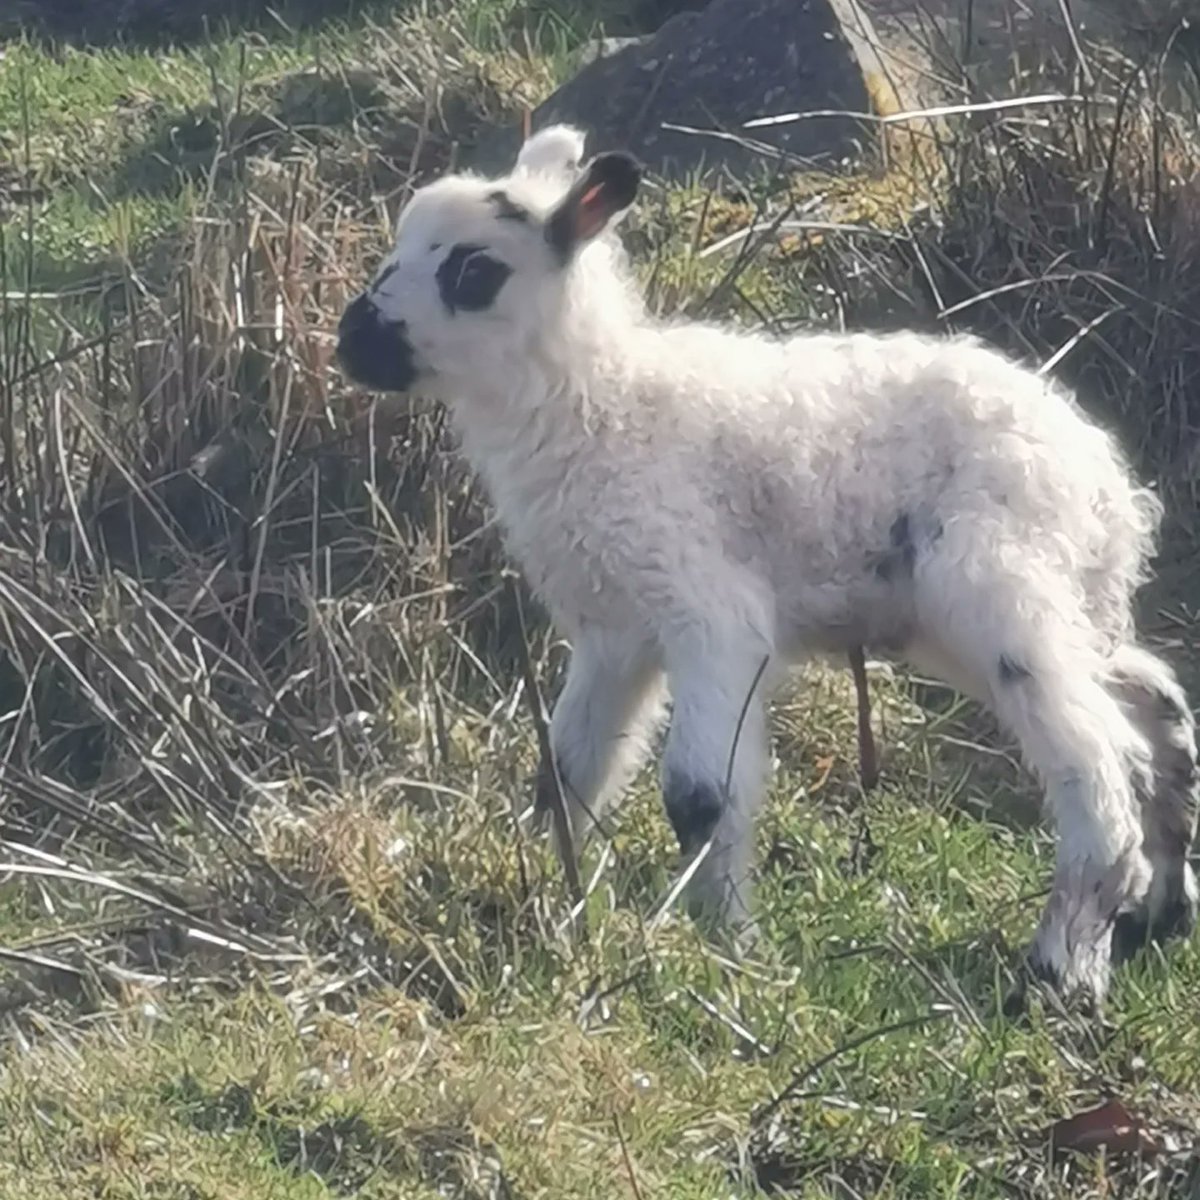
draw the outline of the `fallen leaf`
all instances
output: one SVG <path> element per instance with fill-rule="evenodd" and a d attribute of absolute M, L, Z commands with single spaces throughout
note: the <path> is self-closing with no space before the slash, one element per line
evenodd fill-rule
<path fill-rule="evenodd" d="M 809 794 L 817 792 L 826 785 L 837 759 L 836 755 L 818 757 L 815 762 L 819 775 L 816 781 L 809 788 Z"/>
<path fill-rule="evenodd" d="M 1116 1153 L 1135 1153 L 1145 1157 L 1154 1157 L 1163 1151 L 1163 1145 L 1120 1100 L 1113 1098 L 1096 1108 L 1059 1121 L 1047 1131 L 1055 1153 L 1067 1150 L 1092 1152 L 1103 1148 Z"/>

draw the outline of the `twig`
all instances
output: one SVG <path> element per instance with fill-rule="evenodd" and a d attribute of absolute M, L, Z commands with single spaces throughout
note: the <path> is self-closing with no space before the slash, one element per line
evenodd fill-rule
<path fill-rule="evenodd" d="M 1089 89 L 1094 87 L 1095 83 L 1094 77 L 1083 48 L 1071 9 L 1070 0 L 1059 0 L 1059 5 L 1068 33 L 1076 59 L 1086 85 Z"/>
<path fill-rule="evenodd" d="M 845 1042 L 805 1066 L 794 1075 L 786 1087 L 773 1099 L 759 1109 L 752 1117 L 752 1125 L 759 1125 L 771 1117 L 782 1105 L 795 1096 L 808 1080 L 838 1058 L 875 1039 L 909 1029 L 920 1027 L 950 1015 L 950 1009 L 935 1009 L 923 1015 L 895 1022 L 872 1029 Z"/>
<path fill-rule="evenodd" d="M 630 1184 L 635 1200 L 644 1200 L 643 1195 L 637 1180 L 621 1126 L 619 1116 L 614 1114 L 613 1119 L 614 1127 L 620 1147 L 625 1168 L 629 1178 Z"/>
<path fill-rule="evenodd" d="M 849 652 L 849 659 L 855 686 L 857 705 L 857 726 L 861 781 L 864 791 L 870 791 L 877 785 L 879 776 L 876 746 L 872 730 L 869 686 L 865 668 L 863 646 L 853 646 Z"/>
<path fill-rule="evenodd" d="M 690 986 L 684 985 L 686 994 L 710 1016 L 724 1025 L 759 1056 L 767 1057 L 773 1054 L 771 1047 L 759 1040 L 748 1027 L 732 1015 L 721 1011 L 719 1007 Z"/>
<path fill-rule="evenodd" d="M 533 667 L 523 607 L 515 578 L 509 577 L 509 591 L 514 603 L 519 627 L 519 658 L 542 762 L 549 765 L 550 783 L 550 805 L 564 871 L 573 907 L 582 912 L 585 896 L 580 876 L 560 777 L 552 748 L 540 690 Z"/>
<path fill-rule="evenodd" d="M 815 118 L 851 118 L 884 126 L 953 115 L 970 115 L 1060 103 L 1081 104 L 1086 100 L 1084 96 L 1051 93 L 974 103 L 950 104 L 883 115 L 852 110 L 828 109 L 788 113 L 754 119 L 743 124 L 742 128 L 759 128 L 792 123 Z M 709 132 L 681 128 L 681 132 Z"/>
<path fill-rule="evenodd" d="M 745 697 L 739 716 L 729 754 L 725 784 L 727 792 L 731 789 L 735 758 L 747 714 L 758 686 L 768 665 L 770 658 L 769 654 L 763 657 Z"/>

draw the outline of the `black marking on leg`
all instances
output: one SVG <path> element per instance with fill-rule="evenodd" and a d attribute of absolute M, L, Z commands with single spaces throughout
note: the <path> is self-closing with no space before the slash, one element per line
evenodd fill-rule
<path fill-rule="evenodd" d="M 1120 964 L 1127 962 L 1151 944 L 1161 945 L 1175 938 L 1185 939 L 1195 930 L 1197 919 L 1196 906 L 1186 894 L 1182 880 L 1177 885 L 1173 885 L 1170 897 L 1152 917 L 1145 904 L 1132 911 L 1119 914 L 1113 926 L 1112 939 L 1113 962 Z"/>
<path fill-rule="evenodd" d="M 1056 992 L 1062 991 L 1062 975 L 1054 965 L 1040 958 L 1034 953 L 1030 953 L 1026 959 L 1025 965 L 1028 976 L 1031 980 L 1045 984 Z"/>
<path fill-rule="evenodd" d="M 501 188 L 488 193 L 487 200 L 495 207 L 497 218 L 527 224 L 531 221 L 531 215 L 528 210 L 516 202 Z"/>
<path fill-rule="evenodd" d="M 1017 979 L 1013 986 L 1004 997 L 1001 1006 L 1002 1015 L 1011 1020 L 1028 1015 L 1028 990 L 1029 982 L 1028 973 L 1023 967 L 1018 973 Z"/>
<path fill-rule="evenodd" d="M 1145 948 L 1150 939 L 1150 927 L 1147 913 L 1143 907 L 1136 910 L 1119 914 L 1113 925 L 1111 947 L 1113 965 L 1124 964 Z"/>
<path fill-rule="evenodd" d="M 664 788 L 664 806 L 684 856 L 690 856 L 699 850 L 712 836 L 725 807 L 724 789 L 713 783 L 668 776 Z"/>
<path fill-rule="evenodd" d="M 1010 685 L 1031 678 L 1031 671 L 1026 667 L 1006 654 L 1001 654 L 998 660 L 997 669 L 998 677 L 1001 683 Z"/>
<path fill-rule="evenodd" d="M 1005 1002 L 1005 1015 L 1019 1015 L 1027 1010 L 1030 990 L 1035 987 L 1043 1002 L 1060 1015 L 1074 1012 L 1090 1020 L 1101 1015 L 1101 1000 L 1082 987 L 1067 990 L 1061 972 L 1050 963 L 1038 957 L 1036 946 L 1026 957 L 1018 982 L 1019 1004 L 1014 1011 L 1009 1012 L 1009 1001 L 1015 1001 L 1012 992 Z"/>
<path fill-rule="evenodd" d="M 1016 970 L 1014 984 L 1002 1001 L 1002 1013 L 1006 1018 L 1013 1019 L 1029 1016 L 1030 989 L 1040 985 L 1055 995 L 1059 995 L 1061 988 L 1061 975 L 1052 965 L 1036 958 L 1036 949 L 1031 949 L 1023 957 Z"/>
<path fill-rule="evenodd" d="M 1198 915 L 1195 903 L 1181 892 L 1161 912 L 1151 931 L 1151 935 L 1160 940 L 1174 938 L 1187 939 L 1196 929 Z"/>
<path fill-rule="evenodd" d="M 1113 965 L 1122 965 L 1130 961 L 1152 944 L 1160 944 L 1168 937 L 1158 919 L 1151 921 L 1148 912 L 1143 906 L 1134 911 L 1121 913 L 1114 923 L 1112 931 L 1111 948 Z"/>

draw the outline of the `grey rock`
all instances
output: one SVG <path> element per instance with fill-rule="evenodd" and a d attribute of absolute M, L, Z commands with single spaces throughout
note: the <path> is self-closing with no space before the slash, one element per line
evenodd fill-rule
<path fill-rule="evenodd" d="M 633 26 L 640 31 L 655 31 L 668 19 L 683 12 L 696 11 L 704 8 L 707 0 L 639 0 L 632 6 L 631 15 Z"/>
<path fill-rule="evenodd" d="M 744 122 L 786 112 L 831 109 L 869 113 L 871 101 L 862 66 L 840 20 L 848 0 L 713 0 L 701 11 L 675 14 L 651 37 L 610 42 L 532 113 L 531 129 L 565 121 L 587 130 L 589 150 L 625 149 L 637 156 L 653 172 L 677 181 L 721 167 L 738 178 L 778 166 L 826 165 L 861 154 L 873 135 L 852 117 L 822 117 L 748 131 Z M 520 136 L 509 130 L 477 148 L 473 164 L 485 170 L 502 170 L 512 161 Z M 723 132 L 732 138 L 666 129 L 666 124 Z M 766 152 L 746 144 L 751 141 L 765 145 Z"/>
<path fill-rule="evenodd" d="M 611 57 L 632 46 L 640 46 L 651 40 L 652 35 L 620 37 L 603 37 L 587 42 L 571 56 L 571 64 L 574 69 L 578 70 L 598 60 Z"/>

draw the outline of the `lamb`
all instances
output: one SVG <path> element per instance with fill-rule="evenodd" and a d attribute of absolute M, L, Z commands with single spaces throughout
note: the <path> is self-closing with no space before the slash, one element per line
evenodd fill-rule
<path fill-rule="evenodd" d="M 938 677 L 988 707 L 1016 739 L 1041 784 L 1059 836 L 1052 890 L 1021 974 L 1093 1005 L 1104 999 L 1112 963 L 1145 942 L 1191 931 L 1199 897 L 1187 856 L 1198 822 L 1195 721 L 1171 668 L 1138 642 L 1131 602 L 1145 577 L 1161 517 L 1160 501 L 1135 481 L 1117 446 L 1060 386 L 970 338 L 809 332 L 779 339 L 713 325 L 651 318 L 632 279 L 614 229 L 641 186 L 640 166 L 621 152 L 585 158 L 583 134 L 559 125 L 528 138 L 507 178 L 452 174 L 418 189 L 399 217 L 392 252 L 340 318 L 338 352 L 345 373 L 369 389 L 419 392 L 447 404 L 465 455 L 488 489 L 512 553 L 573 651 L 550 725 L 553 761 L 541 763 L 536 796 L 543 809 L 560 777 L 573 829 L 587 835 L 613 806 L 648 753 L 669 690 L 672 711 L 661 762 L 664 804 L 689 872 L 689 906 L 717 930 L 753 935 L 749 875 L 754 822 L 768 779 L 767 697 L 787 666 L 810 654 L 842 654 L 863 644 Z"/>

